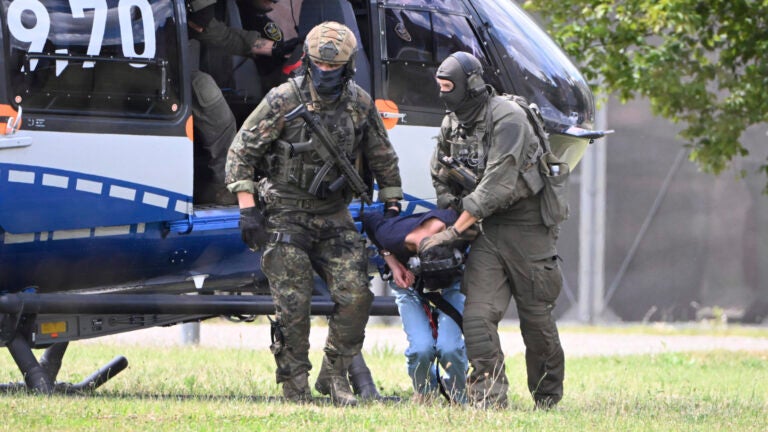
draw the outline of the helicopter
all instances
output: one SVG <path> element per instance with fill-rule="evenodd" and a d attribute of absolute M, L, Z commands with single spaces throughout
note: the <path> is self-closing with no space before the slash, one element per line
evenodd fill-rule
<path fill-rule="evenodd" d="M 0 344 L 9 350 L 25 382 L 0 388 L 25 388 L 45 393 L 95 389 L 127 366 L 127 359 L 118 357 L 77 385 L 55 382 L 68 342 L 159 326 L 196 322 L 220 316 L 238 318 L 275 313 L 266 279 L 261 271 L 259 257 L 242 243 L 238 227 L 239 211 L 236 205 L 213 205 L 197 202 L 194 189 L 207 179 L 201 177 L 192 124 L 190 71 L 197 57 L 189 40 L 184 0 L 1 0 L 0 39 L 0 185 Z M 406 214 L 435 208 L 435 194 L 427 168 L 444 110 L 433 75 L 441 61 L 455 51 L 470 51 L 484 64 L 484 80 L 499 92 L 521 95 L 539 106 L 555 154 L 575 167 L 590 142 L 604 134 L 594 128 L 595 106 L 590 88 L 576 67 L 532 18 L 510 0 L 284 0 L 276 4 L 274 20 L 300 38 L 318 23 L 331 20 L 346 24 L 360 40 L 354 80 L 373 96 L 400 160 Z M 231 68 L 216 79 L 240 124 L 263 97 L 252 81 L 258 79 L 249 58 L 227 58 Z M 217 16 L 231 27 L 243 24 L 238 0 L 218 0 Z M 329 315 L 334 305 L 320 282 L 313 294 L 312 315 Z M 397 309 L 391 296 L 376 296 L 371 315 L 397 315 Z M 355 199 L 349 208 L 355 218 L 365 211 L 382 211 L 380 203 L 364 206 Z M 46 349 L 38 359 L 34 349 Z"/>

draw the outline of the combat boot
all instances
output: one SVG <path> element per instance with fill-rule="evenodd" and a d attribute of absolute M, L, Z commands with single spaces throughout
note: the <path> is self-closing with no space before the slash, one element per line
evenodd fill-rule
<path fill-rule="evenodd" d="M 315 385 L 315 389 L 322 394 L 329 395 L 334 405 L 343 406 L 356 406 L 358 402 L 351 390 L 347 375 L 347 365 L 340 356 L 332 364 L 326 355 L 323 360 L 322 366 Z"/>
<path fill-rule="evenodd" d="M 287 401 L 299 403 L 312 401 L 312 396 L 308 381 L 308 373 L 302 373 L 287 380 L 282 383 L 284 397 Z"/>
<path fill-rule="evenodd" d="M 352 387 L 354 394 L 364 401 L 376 401 L 383 400 L 383 398 L 377 389 L 372 377 L 370 370 L 367 366 L 361 352 L 358 355 L 354 356 L 348 369 L 348 377 Z"/>

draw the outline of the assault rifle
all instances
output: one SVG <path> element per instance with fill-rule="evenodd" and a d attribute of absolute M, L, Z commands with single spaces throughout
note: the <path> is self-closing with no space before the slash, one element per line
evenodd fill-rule
<path fill-rule="evenodd" d="M 284 116 L 285 120 L 290 121 L 300 117 L 304 120 L 316 140 L 312 139 L 313 148 L 325 162 L 310 185 L 309 192 L 317 196 L 317 193 L 322 181 L 330 170 L 335 166 L 341 171 L 341 175 L 327 187 L 332 192 L 338 191 L 348 181 L 353 191 L 360 196 L 364 203 L 371 205 L 372 201 L 365 183 L 344 153 L 337 148 L 329 132 L 322 124 L 316 115 L 309 112 L 304 104 L 300 104 Z"/>
<path fill-rule="evenodd" d="M 448 180 L 459 186 L 465 191 L 470 192 L 474 190 L 477 185 L 477 177 L 473 172 L 458 161 L 449 156 L 444 155 L 437 160 L 446 168 L 445 170 Z"/>

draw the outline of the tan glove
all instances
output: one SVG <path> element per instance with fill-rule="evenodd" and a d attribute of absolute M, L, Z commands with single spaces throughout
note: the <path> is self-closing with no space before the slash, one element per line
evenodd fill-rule
<path fill-rule="evenodd" d="M 451 245 L 460 239 L 460 235 L 454 226 L 451 226 L 444 230 L 431 236 L 423 238 L 418 247 L 418 253 L 421 254 L 425 251 L 441 245 Z"/>

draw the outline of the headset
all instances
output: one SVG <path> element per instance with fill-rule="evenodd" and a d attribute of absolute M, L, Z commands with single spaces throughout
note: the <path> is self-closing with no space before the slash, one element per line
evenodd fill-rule
<path fill-rule="evenodd" d="M 473 97 L 485 91 L 486 84 L 482 76 L 482 66 L 474 64 L 472 56 L 465 52 L 457 52 L 449 55 L 458 61 L 467 78 L 468 93 Z"/>

